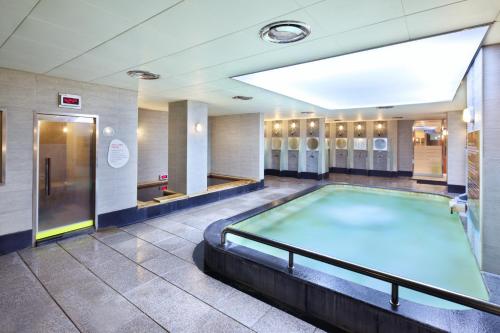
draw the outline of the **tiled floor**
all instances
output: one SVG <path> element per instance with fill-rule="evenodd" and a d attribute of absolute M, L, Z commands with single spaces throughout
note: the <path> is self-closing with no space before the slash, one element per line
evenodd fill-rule
<path fill-rule="evenodd" d="M 306 188 L 319 182 L 312 180 L 300 180 L 289 178 L 266 177 L 266 188 L 260 191 L 195 208 L 120 229 L 111 229 L 5 255 L 0 257 L 0 332 L 7 332 L 259 332 L 322 332 L 316 327 L 229 286 L 203 273 L 201 269 L 203 230 L 213 221 L 228 217 Z M 414 189 L 441 193 L 445 191 L 445 186 L 422 185 L 405 178 L 383 178 L 341 175 L 332 175 L 330 181 Z"/>

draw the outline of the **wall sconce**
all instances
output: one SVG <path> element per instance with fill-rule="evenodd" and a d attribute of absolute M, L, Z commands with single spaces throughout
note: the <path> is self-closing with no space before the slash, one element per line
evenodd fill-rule
<path fill-rule="evenodd" d="M 136 133 L 137 133 L 137 137 L 139 138 L 142 137 L 142 129 L 141 128 L 137 128 Z"/>
<path fill-rule="evenodd" d="M 315 122 L 313 121 L 312 120 L 309 124 L 310 132 L 309 132 L 311 136 L 313 133 L 313 131 L 316 126 Z"/>
<path fill-rule="evenodd" d="M 337 129 L 338 135 L 338 136 L 342 137 L 344 132 L 343 133 L 344 129 L 344 125 L 338 125 Z"/>
<path fill-rule="evenodd" d="M 377 136 L 381 136 L 382 132 L 384 126 L 383 123 L 377 123 L 376 127 L 377 131 Z"/>
<path fill-rule="evenodd" d="M 358 137 L 361 136 L 361 132 L 363 128 L 364 127 L 360 124 L 357 124 L 356 128 L 357 130 L 357 135 Z"/>
<path fill-rule="evenodd" d="M 275 123 L 273 127 L 274 128 L 274 132 L 277 136 L 280 133 L 281 125 L 280 123 Z"/>
<path fill-rule="evenodd" d="M 294 122 L 292 122 L 290 126 L 291 128 L 291 134 L 294 135 L 296 130 L 296 123 Z"/>
<path fill-rule="evenodd" d="M 103 129 L 103 135 L 109 137 L 114 136 L 115 132 L 115 130 L 111 127 L 108 126 Z"/>
<path fill-rule="evenodd" d="M 463 109 L 462 119 L 464 122 L 469 123 L 474 123 L 474 111 L 471 106 L 470 108 Z"/>
<path fill-rule="evenodd" d="M 442 132 L 443 137 L 446 137 L 448 134 L 448 130 L 447 129 L 443 129 Z"/>
<path fill-rule="evenodd" d="M 68 131 L 68 129 L 65 125 L 62 130 L 64 132 L 62 133 L 67 133 Z"/>
<path fill-rule="evenodd" d="M 195 127 L 195 131 L 199 133 L 200 132 L 201 132 L 203 128 L 201 124 L 200 123 L 196 123 Z"/>

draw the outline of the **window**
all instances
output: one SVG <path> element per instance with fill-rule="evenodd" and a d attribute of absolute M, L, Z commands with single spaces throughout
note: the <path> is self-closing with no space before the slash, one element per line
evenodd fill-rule
<path fill-rule="evenodd" d="M 1 150 L 0 155 L 0 184 L 6 183 L 5 182 L 5 173 L 6 151 L 6 119 L 5 112 L 0 110 L 0 146 Z"/>

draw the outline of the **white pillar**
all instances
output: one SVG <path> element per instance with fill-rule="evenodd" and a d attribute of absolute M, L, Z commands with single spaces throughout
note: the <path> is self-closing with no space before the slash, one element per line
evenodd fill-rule
<path fill-rule="evenodd" d="M 169 121 L 168 140 L 169 156 L 168 160 L 169 182 L 169 188 L 176 192 L 189 195 L 207 191 L 208 130 L 207 132 L 208 118 L 208 105 L 204 103 L 187 100 L 169 103 Z"/>

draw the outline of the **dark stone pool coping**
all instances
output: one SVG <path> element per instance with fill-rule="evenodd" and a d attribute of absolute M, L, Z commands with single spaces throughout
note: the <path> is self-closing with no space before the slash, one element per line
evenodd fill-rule
<path fill-rule="evenodd" d="M 500 332 L 500 317 L 474 310 L 452 310 L 437 308 L 416 303 L 400 298 L 400 306 L 394 310 L 389 303 L 390 295 L 307 267 L 296 264 L 293 273 L 288 272 L 287 261 L 228 241 L 225 247 L 220 246 L 221 231 L 227 226 L 234 224 L 271 209 L 330 184 L 315 186 L 227 219 L 216 221 L 205 230 L 205 268 L 216 275 L 233 282 L 260 295 L 275 304 L 300 314 L 303 318 L 312 322 L 353 332 L 440 332 L 444 331 L 459 332 Z M 500 277 L 490 274 L 485 275 L 485 281 L 490 291 L 491 300 L 497 302 L 500 298 Z M 340 183 L 338 185 L 358 186 Z M 435 194 L 447 197 L 447 195 Z"/>

